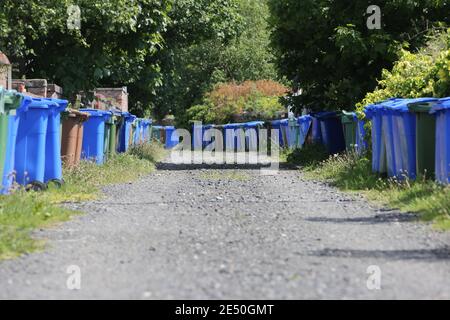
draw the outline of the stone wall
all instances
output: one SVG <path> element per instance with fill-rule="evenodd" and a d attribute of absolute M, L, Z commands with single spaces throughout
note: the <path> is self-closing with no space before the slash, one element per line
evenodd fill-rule
<path fill-rule="evenodd" d="M 124 87 L 120 88 L 99 88 L 95 89 L 95 95 L 110 102 L 111 102 L 112 106 L 118 109 L 123 112 L 128 112 L 128 96 L 127 87 Z"/>

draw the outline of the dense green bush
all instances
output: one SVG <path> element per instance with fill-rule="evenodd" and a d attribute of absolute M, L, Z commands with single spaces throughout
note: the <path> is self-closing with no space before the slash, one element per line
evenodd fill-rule
<path fill-rule="evenodd" d="M 450 95 L 450 30 L 433 36 L 426 46 L 417 53 L 412 53 L 406 50 L 401 50 L 399 59 L 395 64 L 391 71 L 385 69 L 382 73 L 382 78 L 378 82 L 378 88 L 374 91 L 367 94 L 363 101 L 358 104 L 358 108 L 361 112 L 366 105 L 382 101 L 392 97 L 410 98 L 427 97 L 444 97 Z"/>
<path fill-rule="evenodd" d="M 272 31 L 271 37 L 280 73 L 298 84 L 303 90 L 303 94 L 293 99 L 300 110 L 304 105 L 313 109 L 348 109 L 364 98 L 366 93 L 374 90 L 377 84 L 376 79 L 380 77 L 382 68 L 392 68 L 392 64 L 397 60 L 397 50 L 408 43 L 412 53 L 424 45 L 427 30 L 433 26 L 444 25 L 450 21 L 449 8 L 450 2 L 443 0 L 423 0 L 419 1 L 405 0 L 381 0 L 374 2 L 363 0 L 344 1 L 340 0 L 268 0 L 271 14 L 269 21 Z M 381 29 L 369 30 L 366 23 L 371 14 L 366 14 L 370 4 L 379 6 L 381 10 Z"/>

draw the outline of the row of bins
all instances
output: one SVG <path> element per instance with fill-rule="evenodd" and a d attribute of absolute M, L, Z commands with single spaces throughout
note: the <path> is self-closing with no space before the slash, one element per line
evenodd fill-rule
<path fill-rule="evenodd" d="M 234 152 L 257 151 L 259 147 L 259 129 L 263 127 L 265 123 L 262 121 L 252 121 L 254 122 L 240 123 L 234 123 L 222 125 L 193 125 L 192 146 L 194 150 L 202 150 L 210 146 L 214 143 L 216 149 L 222 150 L 223 149 Z M 217 131 L 220 131 L 222 141 L 217 140 Z"/>
<path fill-rule="evenodd" d="M 66 108 L 68 103 L 64 100 L 26 97 L 11 91 L 0 90 L 2 95 L 0 103 L 2 107 L 1 113 L 1 126 L 3 146 L 1 163 L 2 167 L 1 174 L 2 184 L 1 193 L 6 193 L 11 187 L 14 180 L 23 185 L 31 185 L 37 188 L 43 188 L 44 184 L 51 181 L 62 184 L 61 141 L 61 114 Z"/>
<path fill-rule="evenodd" d="M 150 141 L 151 133 L 151 121 L 146 119 L 139 120 L 139 139 L 134 139 L 133 125 L 136 121 L 136 117 L 128 113 L 123 113 L 115 110 L 105 111 L 93 109 L 83 109 L 79 110 L 67 109 L 68 101 L 59 99 L 33 98 L 11 91 L 0 89 L 0 179 L 1 184 L 0 193 L 4 194 L 9 192 L 14 182 L 32 189 L 38 190 L 45 189 L 49 182 L 53 182 L 59 185 L 63 183 L 62 162 L 71 167 L 78 165 L 81 159 L 92 160 L 101 165 L 107 156 L 117 152 L 126 152 L 131 144 Z"/>
<path fill-rule="evenodd" d="M 308 135 L 310 131 L 312 125 L 313 119 L 310 115 L 300 117 L 287 119 L 277 120 L 271 122 L 271 128 L 274 129 L 279 130 L 279 143 L 280 147 L 295 149 L 298 148 L 302 148 L 306 141 Z"/>
<path fill-rule="evenodd" d="M 374 172 L 402 179 L 406 178 L 415 179 L 420 176 L 433 177 L 443 183 L 450 183 L 449 172 L 450 167 L 449 144 L 450 133 L 449 128 L 449 119 L 450 99 L 423 98 L 417 99 L 403 99 L 393 98 L 380 103 L 367 106 L 365 110 L 366 117 L 372 122 L 372 168 Z"/>

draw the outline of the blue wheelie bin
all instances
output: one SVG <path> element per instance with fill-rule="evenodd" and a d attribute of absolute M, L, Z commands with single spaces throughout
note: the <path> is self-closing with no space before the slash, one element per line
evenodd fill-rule
<path fill-rule="evenodd" d="M 232 124 L 228 124 L 224 125 L 224 134 L 225 146 L 226 150 L 231 151 L 245 151 L 245 135 L 244 124 L 238 123 L 234 123 Z"/>
<path fill-rule="evenodd" d="M 305 116 L 299 117 L 297 120 L 299 127 L 299 138 L 298 147 L 301 148 L 303 147 L 306 141 L 308 134 L 310 131 L 312 124 L 313 119 L 311 116 L 307 115 Z"/>
<path fill-rule="evenodd" d="M 53 102 L 45 99 L 37 98 L 33 98 L 26 111 L 18 114 L 19 120 L 18 131 L 16 140 L 15 159 L 16 180 L 20 185 L 31 186 L 36 190 L 46 189 L 45 180 L 46 143 L 49 118 L 54 109 L 57 105 Z"/>
<path fill-rule="evenodd" d="M 122 115 L 124 119 L 123 125 L 122 125 L 120 129 L 119 136 L 118 152 L 122 153 L 127 152 L 130 146 L 130 142 L 133 141 L 130 139 L 132 132 L 132 124 L 135 120 L 136 118 L 137 117 L 127 112 L 123 112 Z"/>
<path fill-rule="evenodd" d="M 312 143 L 315 144 L 321 144 L 323 143 L 321 127 L 320 121 L 315 117 L 313 115 L 312 120 L 312 133 L 311 131 L 312 139 Z"/>
<path fill-rule="evenodd" d="M 105 135 L 105 122 L 109 120 L 112 116 L 112 112 L 94 109 L 82 109 L 79 111 L 87 113 L 90 115 L 89 120 L 83 123 L 84 128 L 82 152 L 82 158 L 89 160 L 94 161 L 98 164 L 103 164 L 105 157 L 104 151 Z"/>
<path fill-rule="evenodd" d="M 165 141 L 165 148 L 167 149 L 171 149 L 178 145 L 179 143 L 179 137 L 176 131 L 175 127 L 171 126 L 166 126 L 165 129 L 166 138 Z"/>
<path fill-rule="evenodd" d="M 382 128 L 382 106 L 379 104 L 373 104 L 365 107 L 364 114 L 365 112 L 366 117 L 372 124 L 372 130 L 371 134 L 372 142 L 372 172 L 383 174 L 387 172 L 386 163 L 386 150 Z"/>
<path fill-rule="evenodd" d="M 62 161 L 61 156 L 61 113 L 66 110 L 68 104 L 68 100 L 52 99 L 44 99 L 52 103 L 49 112 L 49 118 L 47 128 L 47 133 L 45 151 L 45 165 L 44 182 L 47 183 L 51 181 L 59 185 L 63 183 Z"/>
<path fill-rule="evenodd" d="M 432 108 L 431 113 L 436 115 L 436 146 L 435 169 L 436 178 L 438 182 L 445 184 L 450 184 L 450 98 L 446 98 L 442 99 Z"/>
<path fill-rule="evenodd" d="M 272 129 L 278 130 L 279 134 L 279 144 L 282 148 L 286 146 L 287 144 L 286 140 L 285 142 L 285 137 L 283 133 L 283 125 L 287 125 L 287 119 L 283 119 L 281 120 L 275 120 L 271 122 Z"/>
<path fill-rule="evenodd" d="M 151 142 L 151 138 L 152 120 L 150 119 L 146 119 L 144 123 L 143 134 L 143 138 L 144 142 L 149 143 Z"/>
<path fill-rule="evenodd" d="M 136 119 L 133 125 L 134 125 L 133 136 L 133 144 L 136 145 L 140 144 L 141 143 L 142 131 L 142 119 L 138 118 L 139 119 Z"/>
<path fill-rule="evenodd" d="M 198 123 L 199 124 L 195 123 L 192 126 L 192 149 L 196 151 L 201 151 L 203 148 L 203 126 Z"/>
<path fill-rule="evenodd" d="M 246 150 L 253 152 L 254 152 L 258 151 L 259 143 L 259 130 L 263 127 L 264 123 L 263 121 L 252 121 L 254 122 L 249 122 L 244 124 L 245 132 L 245 138 Z"/>
<path fill-rule="evenodd" d="M 367 118 L 372 121 L 372 131 L 373 171 L 379 173 L 385 174 L 386 173 L 391 177 L 396 176 L 396 172 L 395 143 L 394 126 L 394 120 L 395 106 L 405 100 L 404 99 L 392 98 L 393 99 L 386 100 L 366 107 L 365 112 Z"/>
<path fill-rule="evenodd" d="M 362 154 L 366 149 L 367 151 L 367 143 L 365 139 L 366 133 L 365 127 L 365 123 L 363 120 L 359 119 L 358 118 L 357 126 L 356 131 L 357 129 L 356 137 L 356 141 L 357 147 L 356 149 L 359 154 Z"/>
<path fill-rule="evenodd" d="M 207 141 L 206 137 L 206 133 L 213 129 L 214 129 L 214 125 L 204 125 L 203 127 L 202 125 L 201 132 L 202 148 L 205 148 L 212 143 L 211 140 L 209 138 L 210 141 Z"/>
<path fill-rule="evenodd" d="M 345 151 L 345 141 L 344 134 L 340 118 L 339 113 L 335 112 L 321 112 L 319 113 L 313 114 L 313 117 L 317 119 L 320 124 L 322 139 L 323 143 L 327 149 L 328 153 L 332 154 L 336 154 Z"/>

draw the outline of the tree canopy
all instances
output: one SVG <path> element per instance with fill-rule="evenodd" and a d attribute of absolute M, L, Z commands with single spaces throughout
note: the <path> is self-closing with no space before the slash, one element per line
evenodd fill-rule
<path fill-rule="evenodd" d="M 163 42 L 162 34 L 165 30 L 169 21 L 167 14 L 171 5 L 169 1 L 151 0 L 113 0 L 109 1 L 93 0 L 43 0 L 27 1 L 3 0 L 0 15 L 0 50 L 4 51 L 16 64 L 16 74 L 49 79 L 63 86 L 68 97 L 81 90 L 90 90 L 98 86 L 109 85 L 128 85 L 139 102 L 144 104 L 148 103 L 152 92 L 161 80 L 160 70 L 155 55 L 162 48 Z M 80 7 L 81 29 L 68 29 L 69 6 L 74 4 Z"/>
<path fill-rule="evenodd" d="M 397 59 L 400 47 L 408 47 L 414 50 L 424 44 L 426 30 L 441 23 L 449 23 L 449 2 L 445 0 L 432 0 L 414 1 L 382 0 L 376 2 L 381 10 L 381 29 L 368 29 L 366 20 L 372 15 L 367 13 L 371 1 L 359 0 L 269 0 L 271 14 L 270 23 L 272 34 L 272 43 L 276 51 L 278 69 L 280 73 L 297 82 L 303 90 L 303 94 L 294 101 L 298 107 L 305 106 L 315 109 L 331 108 L 329 109 L 351 108 L 364 97 L 365 93 L 375 88 L 383 68 L 390 68 Z"/>

